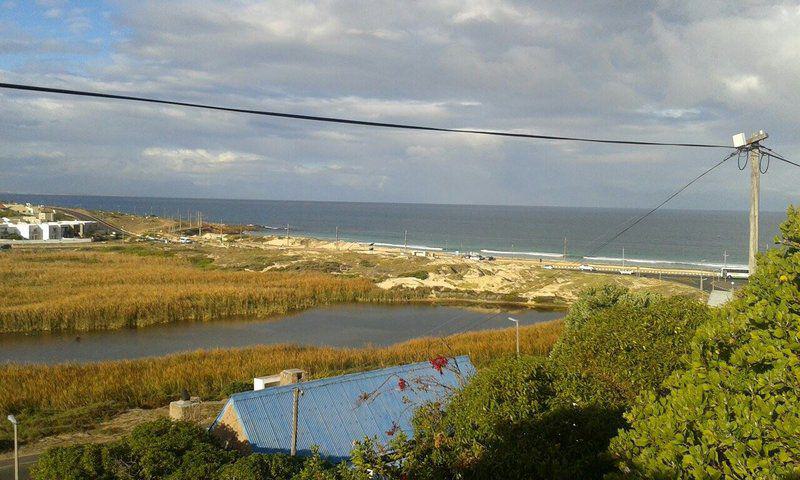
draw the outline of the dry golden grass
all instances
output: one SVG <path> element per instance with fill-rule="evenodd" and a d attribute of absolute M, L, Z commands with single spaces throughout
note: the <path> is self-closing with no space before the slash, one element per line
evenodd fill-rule
<path fill-rule="evenodd" d="M 386 301 L 399 295 L 382 292 L 365 279 L 344 278 L 312 272 L 271 272 L 263 273 L 202 269 L 192 265 L 188 259 L 174 258 L 157 250 L 125 248 L 121 251 L 13 251 L 5 255 L 0 265 L 0 333 L 41 331 L 113 329 L 191 320 L 202 321 L 239 316 L 264 317 L 336 302 Z"/>
<path fill-rule="evenodd" d="M 429 359 L 438 354 L 450 355 L 469 354 L 473 362 L 479 367 L 492 359 L 512 354 L 514 350 L 514 329 L 465 333 L 444 338 L 422 338 L 383 348 L 344 349 L 289 345 L 267 346 L 229 350 L 201 351 L 156 358 L 87 364 L 39 365 L 0 365 L 0 412 L 18 412 L 23 423 L 43 425 L 38 433 L 29 429 L 27 439 L 59 431 L 84 428 L 99 420 L 86 406 L 103 405 L 104 415 L 135 407 L 154 408 L 178 398 L 183 388 L 205 399 L 221 398 L 225 389 L 235 382 L 250 382 L 252 377 L 274 373 L 286 368 L 303 368 L 313 377 L 321 377 Z M 523 353 L 546 355 L 562 331 L 561 320 L 519 328 Z M 6 428 L 0 427 L 0 444 L 9 433 Z"/>

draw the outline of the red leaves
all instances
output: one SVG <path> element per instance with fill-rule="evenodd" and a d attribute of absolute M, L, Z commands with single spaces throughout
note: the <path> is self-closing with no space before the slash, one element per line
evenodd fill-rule
<path fill-rule="evenodd" d="M 443 368 L 447 366 L 448 362 L 447 358 L 439 354 L 438 356 L 430 360 L 432 367 L 441 374 L 443 374 Z"/>
<path fill-rule="evenodd" d="M 392 425 L 391 429 L 386 431 L 386 435 L 391 436 L 395 435 L 400 428 L 400 426 L 395 422 L 393 422 Z"/>
<path fill-rule="evenodd" d="M 406 389 L 408 386 L 407 382 L 405 379 L 401 378 L 399 378 L 397 385 L 399 390 L 402 391 L 406 390 Z"/>

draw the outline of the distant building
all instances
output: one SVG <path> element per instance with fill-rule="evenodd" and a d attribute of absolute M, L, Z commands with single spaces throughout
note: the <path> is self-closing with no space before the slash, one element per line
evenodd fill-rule
<path fill-rule="evenodd" d="M 290 383 L 303 377 L 297 370 L 289 370 L 275 376 L 254 378 L 255 390 L 232 395 L 211 427 L 213 433 L 227 442 L 229 446 L 261 453 L 290 453 L 292 440 L 295 390 L 299 391 L 298 411 L 297 455 L 309 455 L 313 446 L 318 447 L 321 455 L 332 461 L 348 460 L 355 441 L 369 436 L 385 442 L 399 429 L 409 436 L 413 434 L 411 420 L 415 407 L 431 401 L 444 400 L 446 396 L 474 374 L 475 370 L 467 356 L 461 356 L 450 360 L 440 372 L 430 361 L 297 383 Z"/>
<path fill-rule="evenodd" d="M 96 222 L 78 220 L 50 222 L 26 222 L 24 221 L 14 222 L 9 219 L 4 217 L 0 226 L 0 234 L 16 234 L 26 240 L 44 240 L 48 241 L 61 240 L 67 238 L 87 238 L 96 227 Z"/>

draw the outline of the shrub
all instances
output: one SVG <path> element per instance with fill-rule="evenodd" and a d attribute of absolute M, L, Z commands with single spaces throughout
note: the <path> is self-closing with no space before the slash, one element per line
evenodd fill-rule
<path fill-rule="evenodd" d="M 202 428 L 187 422 L 172 422 L 166 418 L 137 426 L 124 440 L 107 445 L 90 444 L 48 449 L 41 457 L 30 473 L 35 480 L 91 479 L 140 479 L 145 480 L 167 478 L 174 480 L 215 478 L 216 472 L 222 465 L 232 461 L 234 454 L 221 448 L 215 439 Z"/>
<path fill-rule="evenodd" d="M 408 272 L 398 275 L 400 277 L 407 277 L 416 278 L 422 280 L 426 280 L 429 276 L 429 272 L 424 270 L 417 270 L 419 271 L 414 271 Z"/>
<path fill-rule="evenodd" d="M 418 408 L 414 418 L 414 440 L 409 441 L 402 435 L 385 447 L 369 439 L 360 443 L 354 452 L 354 463 L 362 470 L 369 468 L 388 478 L 411 478 L 428 479 L 451 478 L 502 478 L 551 479 L 598 478 L 609 469 L 610 461 L 605 452 L 609 440 L 617 430 L 616 416 L 609 417 L 601 407 L 582 408 L 573 406 L 550 408 L 554 393 L 549 369 L 542 359 L 524 357 L 519 360 L 502 360 L 479 372 L 446 406 L 431 404 Z"/>
<path fill-rule="evenodd" d="M 555 346 L 551 354 L 552 367 L 556 376 L 555 386 L 559 397 L 566 404 L 576 403 L 580 405 L 598 404 L 611 408 L 624 409 L 632 403 L 641 391 L 658 388 L 666 377 L 682 364 L 682 356 L 688 352 L 688 344 L 696 328 L 710 318 L 710 311 L 706 306 L 692 299 L 681 297 L 664 297 L 656 294 L 630 292 L 621 287 L 607 286 L 585 291 L 566 317 L 564 333 Z"/>
<path fill-rule="evenodd" d="M 316 451 L 309 457 L 295 457 L 279 454 L 240 456 L 235 452 L 225 450 L 206 430 L 187 422 L 172 422 L 165 418 L 137 426 L 131 434 L 116 442 L 107 445 L 91 444 L 52 448 L 42 454 L 31 472 L 33 480 L 156 480 L 160 479 L 185 480 L 361 480 L 365 478 L 342 467 L 336 467 L 323 460 Z"/>
<path fill-rule="evenodd" d="M 93 444 L 53 448 L 48 450 L 39 457 L 37 462 L 31 471 L 32 478 L 36 480 L 113 480 L 117 478 L 114 467 L 108 463 L 108 458 L 104 454 L 105 449 L 99 445 Z"/>
<path fill-rule="evenodd" d="M 236 393 L 249 391 L 253 389 L 253 383 L 246 381 L 234 381 L 224 386 L 220 391 L 220 396 L 224 398 L 232 395 Z"/>
<path fill-rule="evenodd" d="M 645 392 L 626 416 L 632 426 L 614 439 L 611 450 L 619 460 L 621 476 L 632 478 L 786 478 L 800 476 L 800 307 L 800 213 L 790 206 L 787 220 L 782 227 L 781 247 L 759 257 L 757 271 L 733 301 L 699 329 L 692 341 L 688 367 L 673 374 L 665 383 L 665 392 Z"/>
<path fill-rule="evenodd" d="M 301 471 L 303 464 L 303 459 L 298 457 L 293 457 L 283 454 L 275 454 L 269 455 L 257 454 L 253 454 L 248 456 L 240 458 L 234 463 L 227 465 L 220 470 L 219 477 L 220 480 L 281 480 L 291 478 L 296 475 Z"/>

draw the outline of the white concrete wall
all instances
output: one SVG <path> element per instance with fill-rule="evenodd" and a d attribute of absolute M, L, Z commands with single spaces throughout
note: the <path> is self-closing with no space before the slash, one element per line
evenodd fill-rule
<path fill-rule="evenodd" d="M 61 226 L 56 223 L 42 223 L 38 225 L 41 229 L 42 234 L 41 237 L 44 240 L 61 240 L 62 236 Z"/>

